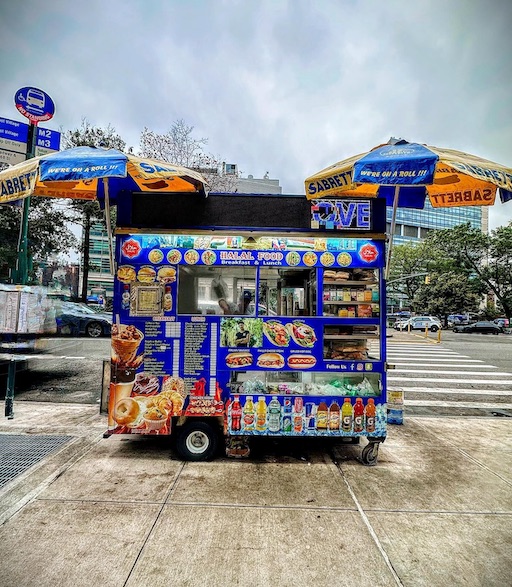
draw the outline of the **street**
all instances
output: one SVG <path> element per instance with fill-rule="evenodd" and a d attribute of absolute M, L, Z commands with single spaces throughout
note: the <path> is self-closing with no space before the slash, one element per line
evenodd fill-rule
<path fill-rule="evenodd" d="M 437 336 L 432 334 L 426 340 L 422 332 L 401 333 L 389 328 L 387 342 L 388 363 L 395 366 L 388 373 L 388 389 L 403 389 L 405 393 L 405 414 L 417 416 L 512 416 L 512 336 L 503 334 L 498 336 L 475 334 L 460 334 L 442 330 L 441 344 L 437 344 Z M 96 404 L 100 401 L 104 360 L 108 360 L 110 355 L 110 338 L 91 339 L 84 338 L 46 338 L 38 341 L 35 352 L 28 355 L 24 367 L 16 376 L 16 401 L 45 401 Z M 5 375 L 0 383 L 3 395 L 6 381 Z"/>

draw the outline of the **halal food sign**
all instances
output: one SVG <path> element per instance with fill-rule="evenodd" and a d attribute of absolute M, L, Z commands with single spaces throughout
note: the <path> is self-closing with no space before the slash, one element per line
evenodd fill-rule
<path fill-rule="evenodd" d="M 311 227 L 342 230 L 371 230 L 371 201 L 337 200 L 318 200 L 313 203 L 311 211 Z"/>

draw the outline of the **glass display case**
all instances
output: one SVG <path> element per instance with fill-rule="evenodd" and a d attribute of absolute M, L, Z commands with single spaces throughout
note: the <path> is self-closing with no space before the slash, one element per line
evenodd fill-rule
<path fill-rule="evenodd" d="M 257 371 L 239 371 L 232 373 L 230 386 L 232 394 L 257 396 L 258 395 L 281 395 L 328 396 L 361 397 L 378 397 L 381 393 L 382 389 L 380 373 L 372 372 L 357 373 L 309 372 L 295 372 L 283 371 L 279 372 Z"/>
<path fill-rule="evenodd" d="M 325 270 L 323 274 L 323 285 L 322 290 L 323 298 L 323 316 L 346 318 L 373 318 L 379 316 L 379 304 L 380 298 L 378 269 L 366 269 L 355 268 L 349 269 Z"/>

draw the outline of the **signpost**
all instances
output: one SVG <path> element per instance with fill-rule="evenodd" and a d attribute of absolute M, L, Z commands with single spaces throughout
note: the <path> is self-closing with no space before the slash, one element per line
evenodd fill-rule
<path fill-rule="evenodd" d="M 24 87 L 16 92 L 14 100 L 17 110 L 30 121 L 29 125 L 4 119 L 4 132 L 7 136 L 1 137 L 16 142 L 25 142 L 19 139 L 24 137 L 23 127 L 28 127 L 26 142 L 26 159 L 36 157 L 37 147 L 52 151 L 51 147 L 57 145 L 57 151 L 60 144 L 60 134 L 46 129 L 38 129 L 37 124 L 52 118 L 55 111 L 55 105 L 50 96 L 40 89 L 31 87 Z M 22 215 L 18 247 L 18 257 L 16 269 L 13 273 L 13 279 L 15 283 L 25 284 L 28 280 L 28 215 L 31 198 L 27 197 L 23 201 Z"/>

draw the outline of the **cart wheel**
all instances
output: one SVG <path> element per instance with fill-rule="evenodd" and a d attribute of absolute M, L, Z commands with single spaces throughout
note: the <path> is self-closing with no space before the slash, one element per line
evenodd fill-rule
<path fill-rule="evenodd" d="M 208 423 L 201 421 L 195 422 L 191 421 L 184 425 L 179 434 L 177 440 L 177 450 L 184 460 L 193 461 L 205 461 L 210 459 L 215 455 L 218 445 L 218 433 L 216 429 Z"/>
<path fill-rule="evenodd" d="M 362 453 L 362 463 L 368 466 L 372 466 L 376 465 L 378 456 L 379 443 L 374 443 L 372 442 L 363 448 Z"/>

